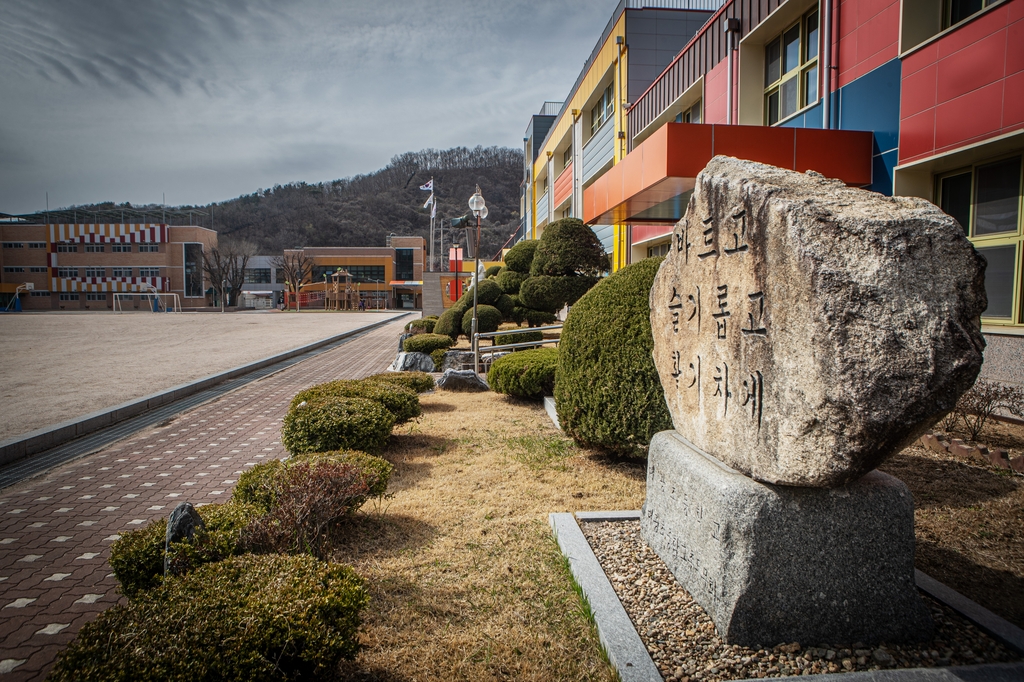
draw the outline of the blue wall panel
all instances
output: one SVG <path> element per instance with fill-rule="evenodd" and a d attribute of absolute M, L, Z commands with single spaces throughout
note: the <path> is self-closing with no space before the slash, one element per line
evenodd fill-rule
<path fill-rule="evenodd" d="M 846 130 L 870 130 L 875 132 L 875 155 L 897 149 L 899 134 L 901 63 L 898 58 L 886 63 L 840 89 L 839 128 Z"/>

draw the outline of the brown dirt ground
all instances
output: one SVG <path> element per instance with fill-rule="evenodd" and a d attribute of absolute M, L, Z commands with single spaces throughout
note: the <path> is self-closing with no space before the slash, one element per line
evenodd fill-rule
<path fill-rule="evenodd" d="M 422 397 L 423 417 L 396 430 L 385 456 L 396 466 L 389 490 L 395 495 L 381 509 L 358 515 L 335 558 L 351 564 L 368 579 L 372 597 L 361 636 L 365 649 L 349 671 L 351 679 L 398 680 L 474 680 L 487 679 L 554 680 L 613 679 L 548 525 L 549 512 L 636 508 L 643 502 L 645 471 L 643 463 L 617 461 L 580 450 L 553 428 L 539 404 L 511 401 L 493 393 L 439 393 Z"/>
<path fill-rule="evenodd" d="M 917 544 L 915 564 L 921 570 L 1020 627 L 1024 627 L 1024 477 L 1009 471 L 944 454 L 938 454 L 919 446 L 911 446 L 890 460 L 880 469 L 905 481 L 914 495 Z M 1011 448 L 1011 454 L 1024 454 L 1024 426 L 992 421 L 978 439 L 991 447 Z"/>

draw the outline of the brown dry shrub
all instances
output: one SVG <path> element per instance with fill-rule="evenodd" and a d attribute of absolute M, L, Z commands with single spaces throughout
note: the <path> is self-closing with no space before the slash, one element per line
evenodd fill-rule
<path fill-rule="evenodd" d="M 1004 411 L 1019 417 L 1024 417 L 1024 387 L 1013 386 L 985 380 L 978 380 L 973 387 L 961 396 L 954 409 L 941 421 L 946 431 L 954 431 L 961 423 L 970 440 L 976 441 L 991 417 L 999 411 Z"/>

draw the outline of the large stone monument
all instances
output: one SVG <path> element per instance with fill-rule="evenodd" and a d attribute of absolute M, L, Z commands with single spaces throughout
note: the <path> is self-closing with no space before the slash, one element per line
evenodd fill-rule
<path fill-rule="evenodd" d="M 650 294 L 654 356 L 676 431 L 657 434 L 650 446 L 647 495 L 642 522 L 644 537 L 712 618 L 726 641 L 749 644 L 893 641 L 926 638 L 932 623 L 916 592 L 913 573 L 913 500 L 901 481 L 872 470 L 947 413 L 979 373 L 984 345 L 978 322 L 985 307 L 984 264 L 954 220 L 926 201 L 855 190 L 811 172 L 803 174 L 727 157 L 715 157 L 702 172 Z"/>

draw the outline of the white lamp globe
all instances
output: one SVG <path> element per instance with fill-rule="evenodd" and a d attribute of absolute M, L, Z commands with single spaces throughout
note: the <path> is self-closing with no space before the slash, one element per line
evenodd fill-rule
<path fill-rule="evenodd" d="M 468 203 L 471 210 L 475 212 L 482 211 L 485 207 L 485 202 L 480 192 L 479 187 L 477 187 L 476 192 L 470 198 Z"/>

